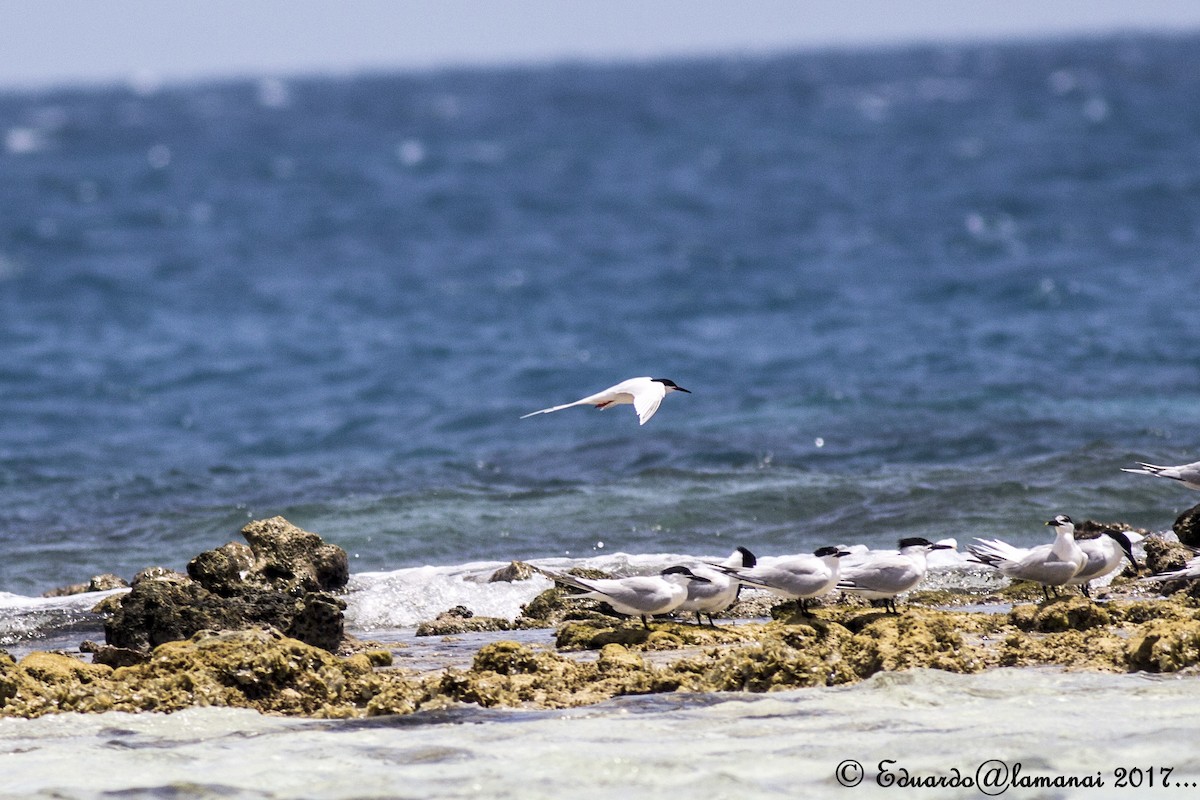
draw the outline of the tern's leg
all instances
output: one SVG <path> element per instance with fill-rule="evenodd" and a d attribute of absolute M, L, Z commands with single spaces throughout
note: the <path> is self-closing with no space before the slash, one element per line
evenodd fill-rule
<path fill-rule="evenodd" d="M 1088 582 L 1085 582 L 1080 585 L 1081 592 L 1084 597 L 1091 599 L 1091 594 Z"/>
<path fill-rule="evenodd" d="M 648 623 L 646 615 L 642 613 L 641 619 L 646 630 L 650 630 L 651 629 Z"/>
<path fill-rule="evenodd" d="M 711 612 L 708 616 L 710 626 L 714 628 L 718 627 L 714 621 Z"/>
<path fill-rule="evenodd" d="M 701 612 L 697 611 L 696 610 L 695 614 L 698 626 L 702 626 L 703 622 Z M 711 616 L 710 619 L 711 621 Z"/>

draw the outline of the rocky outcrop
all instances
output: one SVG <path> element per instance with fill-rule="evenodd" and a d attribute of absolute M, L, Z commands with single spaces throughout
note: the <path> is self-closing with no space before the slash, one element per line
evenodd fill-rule
<path fill-rule="evenodd" d="M 203 630 L 238 630 L 269 625 L 290 637 L 322 649 L 335 651 L 344 636 L 344 601 L 332 593 L 345 587 L 348 580 L 348 562 L 344 549 L 324 542 L 318 535 L 300 529 L 280 517 L 249 523 L 241 532 L 250 544 L 232 542 L 197 556 L 188 563 L 188 575 L 161 569 L 145 570 L 134 579 L 130 592 L 105 608 L 112 612 L 105 624 L 106 645 L 120 649 L 145 652 L 164 643 L 186 639 Z"/>
<path fill-rule="evenodd" d="M 589 657 L 501 640 L 481 647 L 469 667 L 413 672 L 392 668 L 389 651 L 362 650 L 343 658 L 265 627 L 223 632 L 201 631 L 186 639 L 159 644 L 140 664 L 87 663 L 60 653 L 33 653 L 18 663 L 0 651 L 0 716 L 31 716 L 64 711 L 168 711 L 207 705 L 251 708 L 266 713 L 322 717 L 352 717 L 406 713 L 460 703 L 496 706 L 559 708 L 592 704 L 619 695 L 659 692 L 764 691 L 854 683 L 877 673 L 923 667 L 967 674 L 998 667 L 1044 665 L 1112 672 L 1175 672 L 1200 668 L 1200 614 L 1193 599 L 1179 593 L 1168 598 L 1116 600 L 1100 605 L 1074 595 L 1017 607 L 1008 613 L 937 610 L 909 605 L 898 615 L 860 607 L 829 607 L 814 615 L 784 614 L 772 621 L 720 627 L 657 621 L 649 632 L 636 620 L 569 621 L 557 631 L 561 647 L 592 649 Z"/>
<path fill-rule="evenodd" d="M 1183 512 L 1174 522 L 1173 529 L 1180 542 L 1185 545 L 1193 547 L 1200 547 L 1200 504 Z"/>

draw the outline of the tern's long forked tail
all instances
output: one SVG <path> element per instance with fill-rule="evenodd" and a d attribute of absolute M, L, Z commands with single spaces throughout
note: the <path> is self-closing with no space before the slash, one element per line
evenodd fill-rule
<path fill-rule="evenodd" d="M 569 574 L 556 572 L 539 567 L 531 564 L 530 566 L 537 572 L 557 583 L 569 586 L 578 590 L 587 592 L 594 591 L 593 587 L 589 586 L 580 579 Z"/>

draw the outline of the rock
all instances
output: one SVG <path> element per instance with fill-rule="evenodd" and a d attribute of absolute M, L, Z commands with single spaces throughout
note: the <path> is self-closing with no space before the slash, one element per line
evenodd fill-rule
<path fill-rule="evenodd" d="M 1024 605 L 1015 607 L 1010 613 L 1009 618 L 1014 626 L 1024 631 L 1055 632 L 1071 630 L 1087 630 L 1111 625 L 1113 620 L 1105 608 L 1081 596 L 1061 596 L 1037 605 Z"/>
<path fill-rule="evenodd" d="M 127 666 L 143 663 L 148 660 L 148 654 L 142 651 L 132 649 L 102 645 L 89 641 L 85 641 L 80 644 L 79 650 L 83 653 L 88 653 L 92 655 L 92 663 L 105 665 L 114 669 Z"/>
<path fill-rule="evenodd" d="M 309 592 L 293 604 L 294 613 L 289 624 L 282 628 L 287 635 L 313 646 L 332 652 L 337 651 L 344 634 L 344 611 L 346 607 L 345 601 L 326 592 Z"/>
<path fill-rule="evenodd" d="M 265 628 L 221 633 L 205 632 L 183 641 L 170 642 L 155 649 L 150 659 L 143 663 L 114 670 L 106 666 L 91 665 L 54 653 L 33 653 L 17 665 L 0 657 L 0 713 L 28 717 L 59 711 L 99 712 L 112 710 L 168 712 L 196 706 L 220 706 L 250 708 L 263 712 L 325 717 L 363 716 L 368 703 L 387 686 L 394 696 L 411 696 L 413 709 L 430 697 L 423 683 L 396 674 L 385 678 L 375 674 L 373 660 L 362 654 L 343 659 Z"/>
<path fill-rule="evenodd" d="M 530 565 L 520 561 L 512 561 L 510 564 L 495 571 L 488 580 L 489 583 L 494 582 L 510 582 L 529 580 L 536 572 Z"/>
<path fill-rule="evenodd" d="M 128 588 L 130 584 L 120 577 L 110 573 L 93 576 L 88 582 L 70 585 L 53 589 L 44 593 L 42 597 L 60 597 L 92 592 L 108 591 L 115 589 Z"/>
<path fill-rule="evenodd" d="M 348 557 L 342 548 L 326 543 L 316 534 L 301 530 L 282 517 L 277 516 L 270 519 L 254 521 L 245 526 L 241 532 L 249 544 L 255 558 L 252 575 L 256 573 L 266 583 L 283 591 L 289 591 L 296 588 L 306 591 L 331 591 L 343 589 L 349 580 Z"/>
<path fill-rule="evenodd" d="M 598 616 L 595 620 L 569 621 L 560 626 L 556 633 L 556 647 L 561 650 L 598 650 L 612 644 L 648 650 L 660 650 L 721 645 L 747 641 L 747 636 L 742 627 L 725 626 L 719 627 L 661 621 L 653 622 L 649 631 L 636 619 L 617 620 Z"/>
<path fill-rule="evenodd" d="M 31 716 L 64 711 L 169 711 L 207 705 L 252 708 L 267 713 L 336 718 L 413 712 L 467 702 L 488 706 L 560 708 L 590 704 L 624 694 L 660 692 L 767 691 L 853 683 L 876 674 L 918 668 L 968 673 L 991 667 L 1045 665 L 1116 672 L 1196 670 L 1200 665 L 1200 613 L 1191 599 L 1178 596 L 1094 604 L 1079 596 L 1064 597 L 1002 614 L 907 607 L 898 615 L 857 607 L 831 606 L 816 616 L 785 615 L 776 621 L 715 628 L 658 621 L 648 633 L 636 620 L 603 629 L 576 622 L 571 640 L 600 648 L 594 659 L 578 658 L 509 641 L 496 641 L 479 649 L 470 668 L 418 673 L 400 669 L 376 670 L 392 660 L 386 650 L 359 652 L 344 659 L 265 627 L 226 632 L 200 631 L 189 639 L 159 645 L 144 662 L 116 668 L 101 664 L 86 664 L 60 653 L 31 654 L 19 664 L 0 652 L 0 716 Z M 606 631 L 627 637 L 628 642 L 602 641 Z M 463 608 L 449 615 L 465 621 L 476 618 Z M 671 661 L 663 650 L 680 650 Z M 183 585 L 156 582 L 176 591 Z"/>
<path fill-rule="evenodd" d="M 167 642 L 188 638 L 198 631 L 243 627 L 239 616 L 229 604 L 194 581 L 176 582 L 172 580 L 145 579 L 135 583 L 130 592 L 121 598 L 119 606 L 105 623 L 106 644 L 120 648 L 145 651 Z"/>
<path fill-rule="evenodd" d="M 209 590 L 223 596 L 230 596 L 240 591 L 245 585 L 245 579 L 255 565 L 255 554 L 249 546 L 241 543 L 231 542 L 219 548 L 202 553 L 191 560 L 186 567 L 188 576 Z"/>
<path fill-rule="evenodd" d="M 1142 542 L 1146 557 L 1146 565 L 1150 573 L 1154 575 L 1183 568 L 1190 559 L 1194 558 L 1196 554 L 1185 546 L 1178 542 L 1170 541 L 1159 536 L 1148 536 Z"/>
<path fill-rule="evenodd" d="M 415 632 L 415 636 L 438 636 L 455 635 L 468 632 L 503 631 L 512 629 L 513 625 L 507 619 L 492 617 L 477 617 L 470 609 L 460 605 L 440 614 L 435 620 L 420 623 Z"/>
<path fill-rule="evenodd" d="M 40 697 L 43 687 L 39 682 L 18 666 L 16 661 L 7 653 L 0 653 L 0 712 L 7 715 L 14 706 L 20 708 L 29 699 Z"/>
<path fill-rule="evenodd" d="M 131 582 L 131 586 L 135 586 L 141 582 L 146 581 L 165 581 L 179 583 L 188 581 L 189 577 L 185 574 L 169 568 L 158 566 L 146 568 L 137 573 Z"/>
<path fill-rule="evenodd" d="M 1173 672 L 1196 665 L 1200 658 L 1200 626 L 1194 621 L 1185 622 L 1164 620 L 1156 620 L 1142 626 L 1138 636 L 1131 638 L 1128 647 L 1130 668 L 1152 672 Z"/>
<path fill-rule="evenodd" d="M 1183 512 L 1174 522 L 1173 529 L 1181 544 L 1200 548 L 1200 504 Z"/>
<path fill-rule="evenodd" d="M 58 653 L 34 651 L 21 660 L 17 665 L 35 680 L 45 684 L 70 685 L 76 683 L 89 683 L 110 677 L 113 671 L 111 667 L 98 664 L 89 664 L 75 658 Z"/>
<path fill-rule="evenodd" d="M 335 652 L 344 636 L 344 601 L 329 592 L 344 587 L 348 579 L 348 564 L 344 549 L 323 542 L 318 535 L 303 531 L 280 517 L 249 523 L 242 532 L 251 544 L 230 543 L 196 556 L 188 563 L 188 575 L 161 568 L 146 569 L 135 577 L 131 591 L 103 610 L 112 614 L 105 623 L 106 643 L 113 647 L 144 652 L 165 643 L 186 639 L 204 630 L 237 630 L 268 625 L 304 643 Z"/>

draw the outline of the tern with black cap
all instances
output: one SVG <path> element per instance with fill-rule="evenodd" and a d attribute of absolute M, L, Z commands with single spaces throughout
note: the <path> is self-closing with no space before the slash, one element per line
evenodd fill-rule
<path fill-rule="evenodd" d="M 632 404 L 639 420 L 639 425 L 644 425 L 657 411 L 664 397 L 672 392 L 692 393 L 667 378 L 636 377 L 624 381 L 606 389 L 573 402 L 547 408 L 523 415 L 521 419 L 554 412 L 573 407 L 589 405 L 602 409 L 617 405 Z"/>
<path fill-rule="evenodd" d="M 950 545 L 933 543 L 922 537 L 907 537 L 899 540 L 897 553 L 884 553 L 870 558 L 844 571 L 836 586 L 840 590 L 872 600 L 883 599 L 885 608 L 897 613 L 895 597 L 914 588 L 925 576 L 928 568 L 926 556 L 931 550 L 953 549 Z"/>
<path fill-rule="evenodd" d="M 801 614 L 808 614 L 807 601 L 826 594 L 834 589 L 839 578 L 839 559 L 850 552 L 834 547 L 822 547 L 809 554 L 788 557 L 766 565 L 760 564 L 745 568 L 722 566 L 716 568 L 729 573 L 746 585 L 765 589 L 782 598 L 799 601 Z"/>
<path fill-rule="evenodd" d="M 605 602 L 619 613 L 640 617 L 645 627 L 649 630 L 648 616 L 669 613 L 679 607 L 687 598 L 688 592 L 687 587 L 690 582 L 707 582 L 708 579 L 694 574 L 687 567 L 673 566 L 663 570 L 659 575 L 601 579 L 586 579 L 564 573 L 555 572 L 534 566 L 536 570 L 557 583 L 577 589 L 583 592 L 573 597 L 595 599 Z"/>
<path fill-rule="evenodd" d="M 1075 541 L 1074 534 L 1075 527 L 1070 517 L 1061 514 L 1044 524 L 1055 528 L 1056 538 L 1052 544 L 1045 544 L 1029 548 L 1019 548 L 999 540 L 978 539 L 968 548 L 978 561 L 994 567 L 1009 578 L 1039 583 L 1042 587 L 1045 599 L 1049 599 L 1050 587 L 1054 588 L 1057 596 L 1057 587 L 1065 585 L 1087 564 L 1088 557 Z"/>

